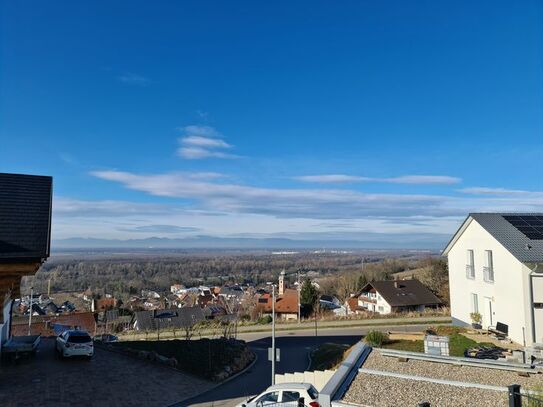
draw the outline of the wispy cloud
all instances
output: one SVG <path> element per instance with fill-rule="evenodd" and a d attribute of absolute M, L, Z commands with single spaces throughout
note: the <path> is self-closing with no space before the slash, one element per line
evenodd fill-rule
<path fill-rule="evenodd" d="M 448 176 L 432 175 L 407 175 L 398 177 L 381 179 L 380 182 L 394 183 L 403 184 L 437 184 L 444 185 L 457 184 L 462 181 L 460 178 Z"/>
<path fill-rule="evenodd" d="M 543 209 L 543 201 L 539 199 L 525 199 L 521 201 L 514 199 L 475 198 L 417 194 L 369 194 L 351 190 L 323 189 L 296 189 L 262 188 L 229 183 L 223 183 L 195 180 L 182 174 L 174 173 L 143 175 L 119 171 L 98 171 L 91 174 L 99 178 L 120 183 L 128 188 L 157 196 L 196 200 L 203 208 L 233 213 L 269 215 L 282 218 L 343 219 L 359 219 L 371 217 L 389 217 L 400 218 L 420 216 L 433 217 L 461 217 L 473 210 L 496 211 L 513 210 L 534 211 Z"/>
<path fill-rule="evenodd" d="M 147 86 L 150 84 L 150 80 L 148 78 L 138 74 L 132 73 L 125 73 L 123 74 L 118 76 L 118 80 L 123 83 L 131 85 L 142 86 Z"/>
<path fill-rule="evenodd" d="M 468 188 L 464 188 L 459 190 L 459 192 L 472 195 L 493 196 L 516 197 L 539 198 L 543 199 L 543 191 L 531 191 L 511 189 L 499 188 L 477 187 L 472 187 Z"/>
<path fill-rule="evenodd" d="M 177 151 L 178 155 L 186 159 L 221 158 L 230 159 L 239 157 L 224 151 L 233 147 L 233 146 L 224 141 L 221 134 L 217 130 L 212 127 L 208 126 L 191 125 L 180 129 L 184 134 L 179 140 L 180 146 Z"/>
<path fill-rule="evenodd" d="M 370 182 L 377 183 L 415 184 L 419 184 L 428 185 L 432 184 L 439 185 L 459 184 L 462 180 L 456 177 L 436 175 L 409 175 L 387 178 L 379 178 L 340 174 L 326 174 L 324 175 L 309 175 L 294 177 L 294 179 L 305 182 L 322 183 L 333 183 L 337 184 L 342 183 Z"/>
<path fill-rule="evenodd" d="M 118 230 L 130 232 L 145 233 L 161 233 L 172 234 L 192 232 L 196 232 L 201 230 L 200 228 L 184 226 L 166 225 L 144 225 L 142 226 L 137 226 L 125 228 L 119 228 Z"/>
<path fill-rule="evenodd" d="M 350 175 L 340 174 L 327 174 L 323 175 L 310 175 L 300 176 L 294 177 L 294 179 L 305 182 L 320 183 L 338 183 L 336 184 L 345 183 L 351 183 L 360 182 L 371 181 L 371 178 Z"/>

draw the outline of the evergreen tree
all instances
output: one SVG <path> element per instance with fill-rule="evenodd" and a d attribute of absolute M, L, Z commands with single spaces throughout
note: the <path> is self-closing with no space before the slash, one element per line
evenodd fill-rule
<path fill-rule="evenodd" d="M 313 311 L 314 307 L 318 300 L 318 291 L 311 283 L 310 279 L 305 279 L 302 285 L 300 293 L 300 302 L 304 309 L 308 311 Z"/>

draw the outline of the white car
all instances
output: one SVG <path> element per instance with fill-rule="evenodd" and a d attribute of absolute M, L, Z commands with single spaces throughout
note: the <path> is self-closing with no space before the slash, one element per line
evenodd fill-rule
<path fill-rule="evenodd" d="M 90 359 L 94 353 L 94 349 L 93 342 L 90 336 L 87 332 L 78 330 L 67 330 L 58 336 L 56 340 L 56 350 L 60 355 L 61 357 L 84 356 L 88 357 Z"/>
<path fill-rule="evenodd" d="M 317 407 L 321 407 L 317 400 L 318 398 L 318 393 L 313 385 L 306 383 L 283 383 L 268 387 L 265 391 L 256 396 L 250 398 L 235 407 L 255 407 L 268 406 L 281 405 L 281 407 L 286 406 L 298 407 L 300 398 L 304 399 L 304 406 Z"/>

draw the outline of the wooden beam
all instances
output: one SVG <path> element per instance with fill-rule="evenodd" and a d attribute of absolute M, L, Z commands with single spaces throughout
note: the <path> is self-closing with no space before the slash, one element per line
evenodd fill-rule
<path fill-rule="evenodd" d="M 0 274 L 12 272 L 21 273 L 34 273 L 38 270 L 42 263 L 42 262 L 18 263 L 12 262 L 14 263 L 0 263 Z"/>

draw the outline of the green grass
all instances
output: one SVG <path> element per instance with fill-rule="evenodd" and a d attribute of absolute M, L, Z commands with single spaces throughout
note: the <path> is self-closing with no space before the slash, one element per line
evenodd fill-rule
<path fill-rule="evenodd" d="M 341 344 L 329 343 L 325 343 L 312 352 L 311 357 L 311 362 L 309 370 L 323 370 L 332 369 L 340 363 L 341 363 L 344 357 L 345 352 L 349 349 L 349 345 Z"/>
<path fill-rule="evenodd" d="M 466 350 L 473 347 L 478 346 L 494 347 L 493 343 L 477 342 L 459 333 L 453 333 L 449 335 L 449 352 L 450 356 L 459 356 L 463 357 Z M 424 340 L 391 340 L 383 344 L 382 348 L 415 352 L 424 352 Z"/>
<path fill-rule="evenodd" d="M 423 340 L 401 340 L 391 340 L 383 344 L 382 348 L 387 349 L 392 349 L 413 352 L 419 352 L 424 353 L 424 344 Z"/>

